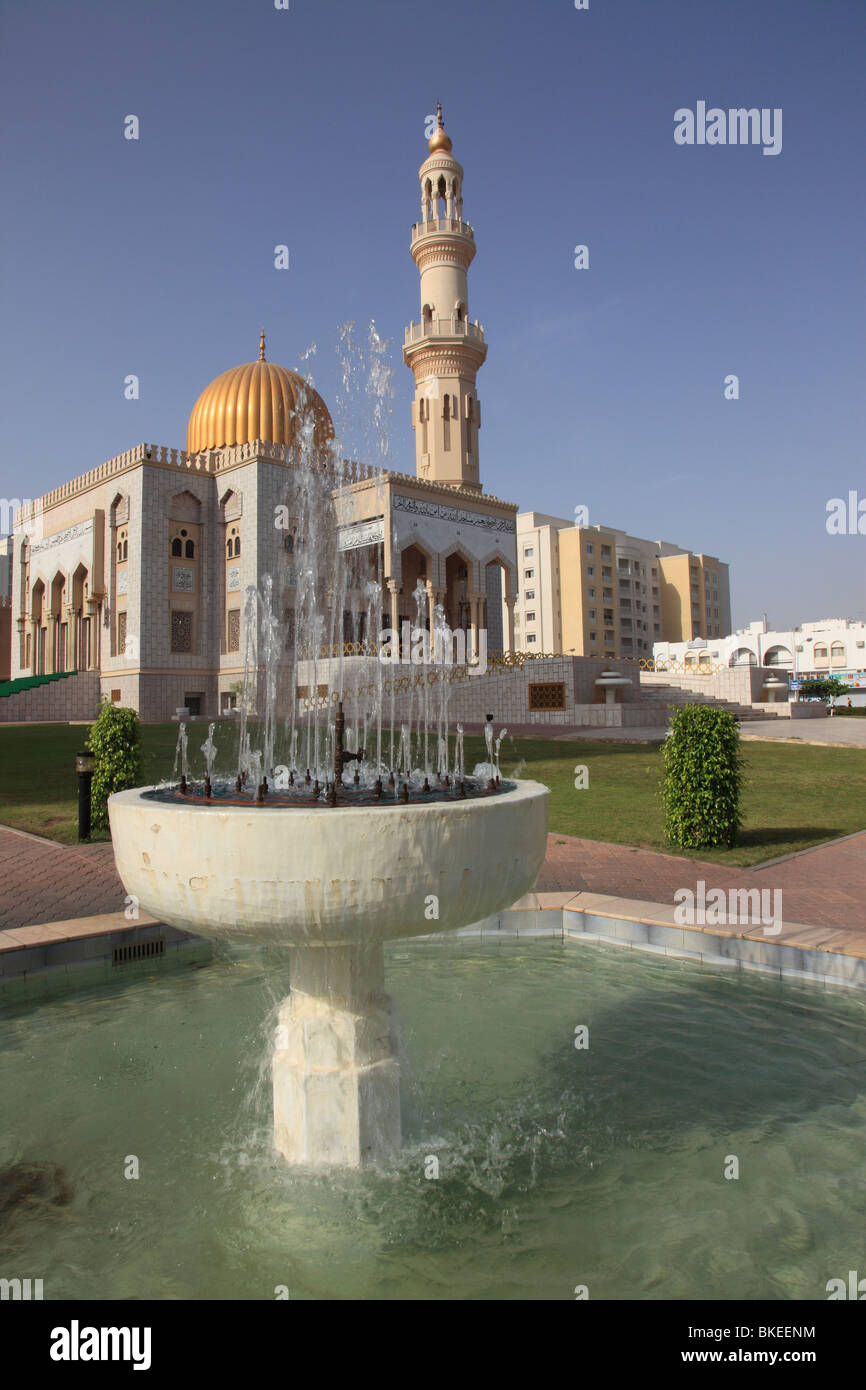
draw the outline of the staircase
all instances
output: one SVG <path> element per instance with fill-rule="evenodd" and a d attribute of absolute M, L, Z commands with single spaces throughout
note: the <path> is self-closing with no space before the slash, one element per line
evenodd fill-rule
<path fill-rule="evenodd" d="M 645 705 L 682 706 L 693 704 L 708 705 L 718 709 L 724 709 L 742 721 L 784 717 L 780 713 L 737 703 L 665 683 L 649 683 L 642 680 L 640 686 L 641 703 Z M 660 716 L 660 723 L 665 721 Z"/>
<path fill-rule="evenodd" d="M 39 675 L 32 675 L 0 682 L 0 698 L 6 697 L 30 690 L 68 678 L 78 673 L 74 671 L 64 671 L 64 672 Z"/>

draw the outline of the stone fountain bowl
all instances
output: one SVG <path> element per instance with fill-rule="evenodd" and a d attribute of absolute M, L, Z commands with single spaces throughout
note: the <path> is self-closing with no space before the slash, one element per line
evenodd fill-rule
<path fill-rule="evenodd" d="M 212 806 L 148 798 L 154 787 L 114 793 L 107 802 L 116 867 L 125 889 L 156 920 L 209 937 L 285 942 L 293 946 L 358 945 L 455 929 L 478 922 L 508 907 L 534 886 L 546 851 L 548 789 L 533 781 L 516 781 L 489 798 L 421 804 L 320 808 Z"/>

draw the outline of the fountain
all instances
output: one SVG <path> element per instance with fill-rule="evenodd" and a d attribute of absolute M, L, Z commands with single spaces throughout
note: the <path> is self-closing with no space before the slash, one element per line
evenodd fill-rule
<path fill-rule="evenodd" d="M 156 919 L 210 938 L 275 943 L 289 950 L 290 993 L 280 1006 L 273 1057 L 274 1141 L 291 1164 L 357 1166 L 382 1159 L 400 1145 L 399 1074 L 390 999 L 384 991 L 384 941 L 453 930 L 488 918 L 512 904 L 534 885 L 545 853 L 548 791 L 542 785 L 500 777 L 498 740 L 487 730 L 488 762 L 465 772 L 462 725 L 457 725 L 451 761 L 447 680 L 439 680 L 431 699 L 429 681 L 397 733 L 393 680 L 386 696 L 372 618 L 381 611 L 382 574 L 351 574 L 336 541 L 343 476 L 340 449 L 313 449 L 313 424 L 300 417 L 300 453 L 290 481 L 290 509 L 298 516 L 297 631 L 309 635 L 303 651 L 295 641 L 290 664 L 283 664 L 286 641 L 275 615 L 272 575 L 247 590 L 245 663 L 235 778 L 217 778 L 213 725 L 203 746 L 207 774 L 199 786 L 189 777 L 187 732 L 181 724 L 175 768 L 180 782 L 117 793 L 108 800 L 116 867 L 127 891 Z M 351 698 L 354 749 L 346 749 L 347 684 L 336 615 L 353 609 L 364 621 L 368 658 L 376 663 L 377 676 Z M 322 652 L 340 651 L 327 701 L 319 697 Z M 381 371 L 378 337 L 371 336 L 378 419 L 388 383 Z M 261 748 L 253 748 L 249 711 L 262 707 Z M 449 637 L 441 609 L 435 610 L 433 648 Z"/>

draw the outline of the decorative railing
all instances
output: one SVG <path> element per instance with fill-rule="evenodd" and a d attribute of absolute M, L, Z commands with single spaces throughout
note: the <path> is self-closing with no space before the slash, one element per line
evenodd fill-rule
<path fill-rule="evenodd" d="M 427 337 L 448 336 L 461 336 L 484 343 L 484 329 L 479 323 L 459 319 L 453 314 L 450 318 L 441 317 L 426 319 L 408 326 L 405 333 L 404 344 L 409 344 Z"/>
<path fill-rule="evenodd" d="M 532 653 L 520 651 L 496 651 L 487 653 L 487 669 L 508 670 L 518 670 L 528 663 L 535 661 L 557 659 L 572 659 L 571 654 L 559 653 Z M 331 644 L 323 644 L 318 650 L 318 659 L 335 659 L 356 656 L 376 658 L 384 648 L 384 643 L 367 642 L 362 640 Z M 314 660 L 316 655 L 311 648 L 299 649 L 298 655 L 301 660 Z"/>
<path fill-rule="evenodd" d="M 739 667 L 729 667 L 726 663 L 710 662 L 691 663 L 678 661 L 667 661 L 663 659 L 657 662 L 651 658 L 622 658 L 623 661 L 630 661 L 639 660 L 639 669 L 650 674 L 662 674 L 700 676 L 709 676 L 723 673 Z"/>
<path fill-rule="evenodd" d="M 455 232 L 465 235 L 474 241 L 474 227 L 460 217 L 435 217 L 413 224 L 411 231 L 411 242 L 432 232 Z"/>

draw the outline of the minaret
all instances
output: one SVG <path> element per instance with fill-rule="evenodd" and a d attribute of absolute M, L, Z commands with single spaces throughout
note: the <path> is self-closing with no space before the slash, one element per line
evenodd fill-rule
<path fill-rule="evenodd" d="M 480 491 L 478 437 L 481 420 L 475 385 L 477 371 L 488 353 L 482 328 L 468 317 L 467 270 L 475 254 L 474 228 L 462 218 L 463 168 L 453 156 L 451 141 L 443 127 L 441 105 L 437 105 L 437 128 L 429 143 L 429 155 L 419 169 L 421 192 L 421 221 L 413 225 L 410 250 L 420 274 L 421 319 L 407 328 L 403 351 L 404 360 L 413 372 L 416 387 L 411 420 L 416 439 L 416 471 L 419 478 Z"/>

